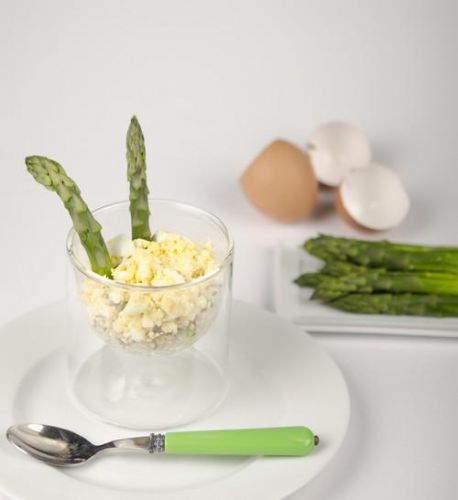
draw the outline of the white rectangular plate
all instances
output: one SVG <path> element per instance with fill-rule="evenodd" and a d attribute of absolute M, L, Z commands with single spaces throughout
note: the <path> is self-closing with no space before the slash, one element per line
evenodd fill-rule
<path fill-rule="evenodd" d="M 274 271 L 274 300 L 277 313 L 310 332 L 345 333 L 354 333 L 426 336 L 458 337 L 458 318 L 433 318 L 413 316 L 368 315 L 348 313 L 336 310 L 324 304 L 309 300 L 312 290 L 308 288 L 301 288 L 294 284 L 293 280 L 303 272 L 316 271 L 322 266 L 322 262 L 302 250 L 299 244 L 291 243 L 282 243 L 276 248 Z"/>

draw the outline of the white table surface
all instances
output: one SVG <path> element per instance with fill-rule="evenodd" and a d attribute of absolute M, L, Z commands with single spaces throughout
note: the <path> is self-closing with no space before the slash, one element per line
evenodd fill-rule
<path fill-rule="evenodd" d="M 64 294 L 66 265 L 63 242 L 70 221 L 55 196 L 39 188 L 25 172 L 23 156 L 43 153 L 62 162 L 79 182 L 91 208 L 126 197 L 124 138 L 130 115 L 137 113 L 147 140 L 150 189 L 153 196 L 180 199 L 214 211 L 226 221 L 236 239 L 235 297 L 272 309 L 272 251 L 281 239 L 305 237 L 315 231 L 356 235 L 333 215 L 288 226 L 274 222 L 257 213 L 246 201 L 238 188 L 238 177 L 255 154 L 272 139 L 280 136 L 302 145 L 317 124 L 334 118 L 357 122 L 371 137 L 376 159 L 397 168 L 412 196 L 412 211 L 403 225 L 385 236 L 393 239 L 458 244 L 457 150 L 457 4 L 453 0 L 405 1 L 170 1 L 0 1 L 0 290 L 2 323 Z M 317 340 L 335 357 L 346 377 L 351 391 L 353 414 L 348 437 L 339 455 L 318 478 L 291 498 L 340 500 L 400 498 L 405 500 L 456 499 L 458 494 L 457 460 L 458 456 L 458 340 L 316 335 Z"/>

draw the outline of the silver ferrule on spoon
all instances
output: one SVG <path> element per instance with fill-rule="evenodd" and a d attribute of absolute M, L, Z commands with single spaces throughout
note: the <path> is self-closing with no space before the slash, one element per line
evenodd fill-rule
<path fill-rule="evenodd" d="M 165 434 L 159 433 L 151 433 L 150 436 L 150 442 L 148 450 L 151 453 L 164 453 L 165 451 Z"/>

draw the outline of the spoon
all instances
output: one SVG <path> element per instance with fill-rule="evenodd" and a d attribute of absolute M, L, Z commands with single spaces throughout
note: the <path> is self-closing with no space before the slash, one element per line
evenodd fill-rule
<path fill-rule="evenodd" d="M 57 427 L 31 423 L 12 425 L 7 431 L 7 438 L 16 447 L 35 458 L 53 466 L 73 466 L 83 464 L 100 452 L 112 450 L 119 451 L 127 450 L 148 453 L 158 453 L 200 455 L 229 455 L 250 456 L 255 455 L 288 456 L 302 456 L 310 453 L 320 441 L 307 427 L 288 427 L 224 430 L 153 433 L 143 436 L 114 440 L 97 446 L 75 432 Z"/>

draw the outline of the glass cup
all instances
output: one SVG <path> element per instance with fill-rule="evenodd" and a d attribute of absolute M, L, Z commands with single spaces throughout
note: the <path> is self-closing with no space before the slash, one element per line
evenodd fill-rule
<path fill-rule="evenodd" d="M 223 222 L 213 215 L 191 205 L 167 200 L 149 199 L 152 228 L 178 234 L 196 242 L 211 243 L 219 266 L 209 274 L 184 284 L 164 286 L 150 286 L 122 284 L 91 272 L 87 257 L 76 232 L 72 228 L 67 239 L 67 250 L 75 279 L 69 279 L 68 307 L 70 338 L 68 346 L 68 378 L 70 393 L 75 403 L 82 411 L 109 423 L 136 429 L 164 429 L 188 423 L 213 410 L 224 397 L 228 386 L 228 343 L 233 251 L 233 242 Z M 122 234 L 130 236 L 130 221 L 129 202 L 119 202 L 97 209 L 93 213 L 102 226 L 106 241 Z"/>

